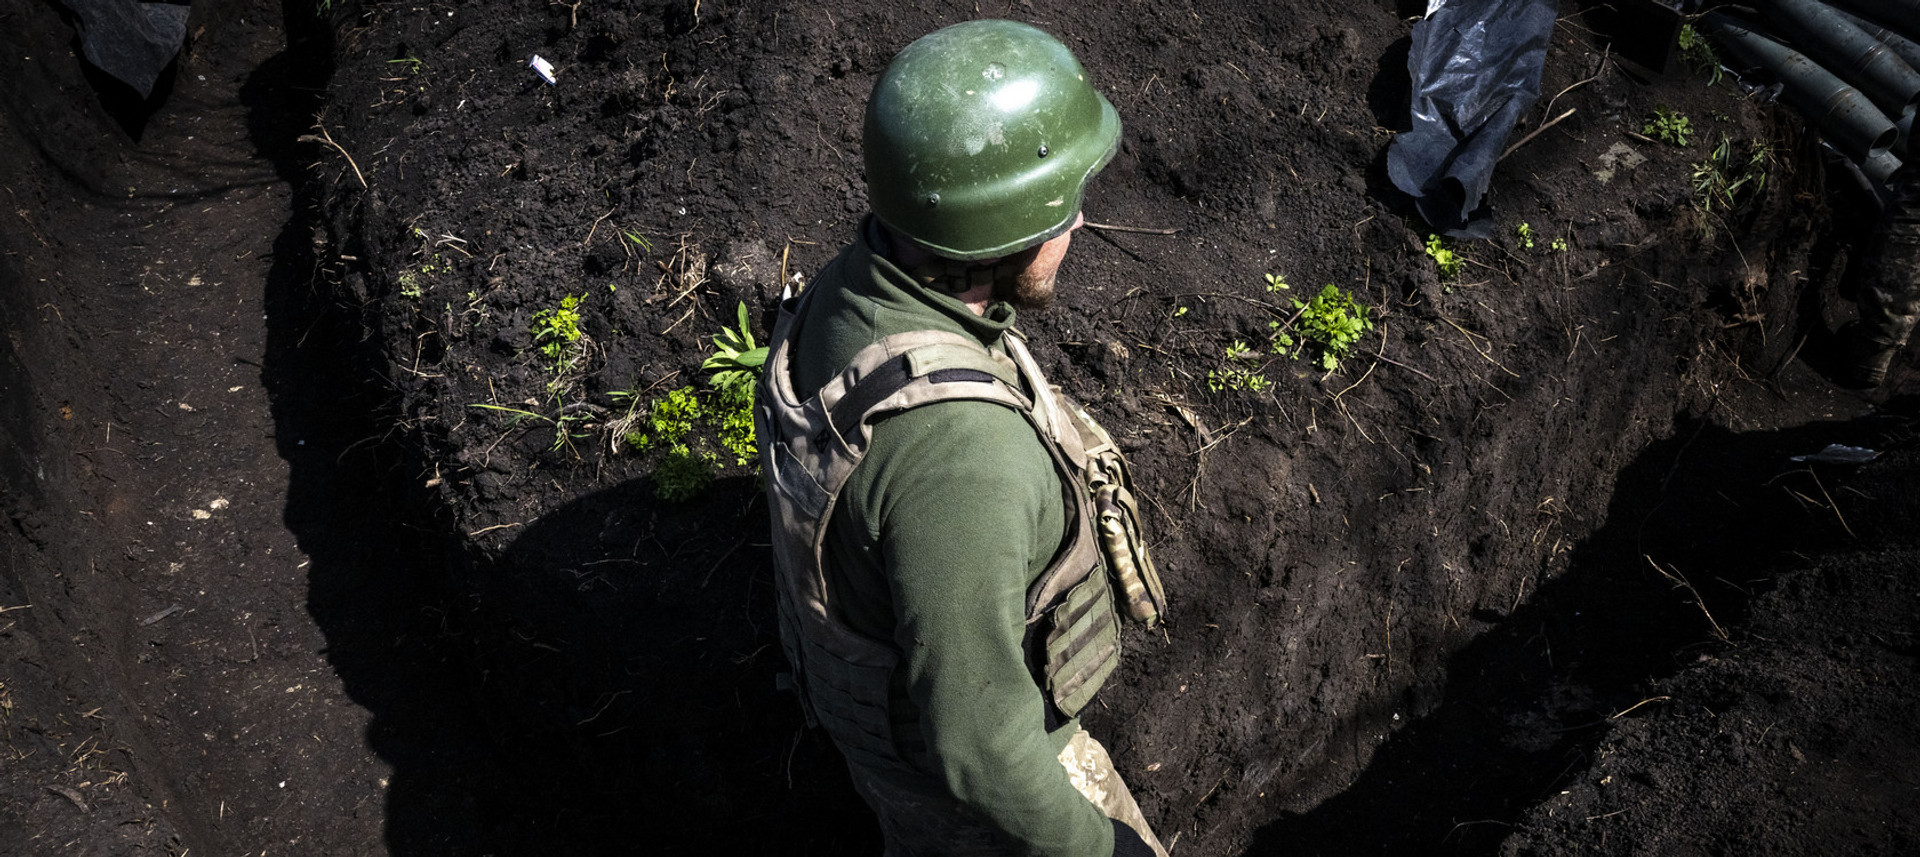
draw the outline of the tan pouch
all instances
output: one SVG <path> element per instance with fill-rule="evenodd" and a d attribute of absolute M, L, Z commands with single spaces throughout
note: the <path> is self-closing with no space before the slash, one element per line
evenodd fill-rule
<path fill-rule="evenodd" d="M 1091 416 L 1081 404 L 1061 395 L 1062 404 L 1070 415 L 1085 448 L 1087 487 L 1092 497 L 1095 513 L 1094 528 L 1129 616 L 1151 627 L 1163 619 L 1167 610 L 1166 595 L 1146 543 L 1127 463 L 1108 433 Z"/>

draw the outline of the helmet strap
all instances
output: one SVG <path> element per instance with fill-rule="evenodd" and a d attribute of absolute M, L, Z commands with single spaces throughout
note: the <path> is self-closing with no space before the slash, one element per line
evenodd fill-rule
<path fill-rule="evenodd" d="M 992 285 L 995 293 L 1007 291 L 1024 268 L 1025 264 L 1008 264 L 1016 256 L 988 263 L 975 264 L 935 257 L 907 272 L 924 285 L 950 295 L 959 295 L 984 285 Z"/>
<path fill-rule="evenodd" d="M 994 293 L 1010 292 L 1017 278 L 1032 259 L 1031 249 L 987 262 L 974 263 L 946 258 L 920 251 L 927 257 L 925 261 L 907 270 L 908 274 L 924 286 L 949 295 L 960 295 L 982 285 L 994 285 Z M 893 251 L 897 239 L 876 217 L 869 221 L 869 242 L 883 255 L 898 260 Z"/>

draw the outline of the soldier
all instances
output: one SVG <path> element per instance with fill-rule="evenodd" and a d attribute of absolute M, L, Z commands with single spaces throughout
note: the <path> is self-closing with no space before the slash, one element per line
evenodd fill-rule
<path fill-rule="evenodd" d="M 1141 542 L 1123 463 L 1103 432 L 1046 383 L 1012 327 L 1017 310 L 1044 306 L 1081 215 L 1084 186 L 1116 151 L 1121 122 L 1066 47 L 1037 28 L 1009 21 L 974 21 L 938 30 L 905 47 L 877 82 L 866 111 L 864 147 L 870 206 L 856 238 L 784 310 L 774 333 L 756 415 L 773 521 L 782 637 L 809 720 L 824 727 L 847 758 L 856 787 L 878 816 L 890 857 L 949 855 L 1166 855 L 1104 751 L 1076 719 L 1118 660 L 1120 602 L 1138 619 L 1156 619 L 1164 599 Z"/>
<path fill-rule="evenodd" d="M 1907 167 L 1893 177 L 1892 197 L 1881 218 L 1868 251 L 1868 261 L 1858 300 L 1860 318 L 1841 331 L 1836 379 L 1851 387 L 1875 388 L 1884 381 L 1893 360 L 1906 345 L 1920 316 L 1920 167 Z"/>

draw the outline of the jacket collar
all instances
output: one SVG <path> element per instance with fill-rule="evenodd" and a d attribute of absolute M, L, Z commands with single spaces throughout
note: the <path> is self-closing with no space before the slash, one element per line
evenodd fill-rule
<path fill-rule="evenodd" d="M 920 283 L 885 255 L 887 240 L 876 220 L 870 215 L 863 220 L 855 246 L 854 270 L 866 270 L 870 276 L 857 279 L 856 289 L 862 297 L 886 308 L 928 318 L 930 329 L 947 330 L 974 337 L 987 347 L 997 347 L 1002 337 L 1014 324 L 1016 313 L 1013 306 L 1003 301 L 992 301 L 984 315 L 977 314 L 964 303 L 949 295 Z"/>

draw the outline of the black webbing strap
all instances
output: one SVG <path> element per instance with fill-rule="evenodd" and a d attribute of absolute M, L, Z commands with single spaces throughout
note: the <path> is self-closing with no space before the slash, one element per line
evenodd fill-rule
<path fill-rule="evenodd" d="M 842 437 L 848 437 L 872 408 L 901 390 L 914 380 L 908 368 L 908 358 L 904 355 L 883 364 L 860 380 L 830 411 L 829 418 L 835 431 Z M 947 368 L 933 371 L 925 376 L 932 383 L 968 382 L 991 383 L 997 380 L 995 376 L 985 371 L 965 368 Z"/>

